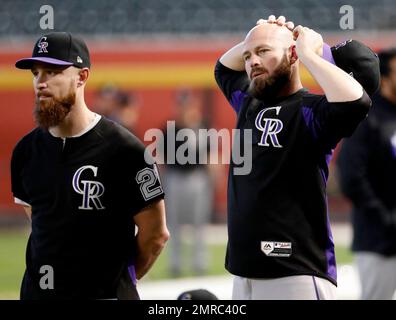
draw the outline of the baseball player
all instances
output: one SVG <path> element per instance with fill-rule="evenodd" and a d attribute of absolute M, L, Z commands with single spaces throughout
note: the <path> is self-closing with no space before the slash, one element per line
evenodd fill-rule
<path fill-rule="evenodd" d="M 221 56 L 215 67 L 215 78 L 220 88 L 237 114 L 237 128 L 241 130 L 252 130 L 252 171 L 246 175 L 235 175 L 233 169 L 239 165 L 232 162 L 230 166 L 228 189 L 228 240 L 226 260 L 226 269 L 234 275 L 233 299 L 334 299 L 336 295 L 336 266 L 334 250 L 327 209 L 326 187 L 329 171 L 328 167 L 334 148 L 343 137 L 351 135 L 357 126 L 366 116 L 371 104 L 371 100 L 361 84 L 348 73 L 321 57 L 332 52 L 331 59 L 342 61 L 339 53 L 347 47 L 353 54 L 348 60 L 352 69 L 358 64 L 357 71 L 373 65 L 378 67 L 377 57 L 369 49 L 354 42 L 346 42 L 337 48 L 325 49 L 321 35 L 310 29 L 285 22 L 285 18 L 270 16 L 268 20 L 261 23 L 251 29 L 244 40 Z M 299 69 L 301 61 L 323 90 L 325 95 L 310 94 L 301 84 Z M 378 86 L 378 76 L 369 82 L 368 88 Z M 365 59 L 353 61 L 362 51 Z"/>
<path fill-rule="evenodd" d="M 21 288 L 21 299 L 140 299 L 136 287 L 136 280 L 142 278 L 151 267 L 163 248 L 169 236 L 166 224 L 164 204 L 164 194 L 156 167 L 145 162 L 143 144 L 123 127 L 89 110 L 84 101 L 84 89 L 90 74 L 90 58 L 87 46 L 81 39 L 65 32 L 55 32 L 40 37 L 34 46 L 32 56 L 15 62 L 18 69 L 31 69 L 35 98 L 35 116 L 38 126 L 19 141 L 13 151 L 11 167 L 12 186 L 15 202 L 22 205 L 30 218 L 32 227 L 26 254 L 26 269 Z M 135 237 L 135 225 L 138 230 Z"/>

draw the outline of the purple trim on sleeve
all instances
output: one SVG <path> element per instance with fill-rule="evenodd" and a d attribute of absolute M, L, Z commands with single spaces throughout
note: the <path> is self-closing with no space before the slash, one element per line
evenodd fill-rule
<path fill-rule="evenodd" d="M 327 238 L 328 240 L 326 246 L 327 269 L 327 273 L 329 277 L 337 281 L 337 273 L 336 260 L 334 248 L 334 243 L 331 229 L 330 224 L 328 209 L 327 201 L 327 197 L 326 196 L 326 201 L 327 221 L 327 231 L 328 235 Z"/>
<path fill-rule="evenodd" d="M 336 281 L 337 277 L 336 262 L 334 248 L 334 243 L 330 226 L 329 216 L 328 209 L 327 200 L 327 196 L 326 198 L 327 232 L 328 233 L 326 247 L 327 272 L 328 276 Z M 316 121 L 314 117 L 313 111 L 310 107 L 303 106 L 302 111 L 304 120 L 310 133 L 316 141 L 318 138 L 318 133 L 321 129 L 320 122 Z M 333 153 L 333 149 L 327 151 L 324 155 L 324 161 L 320 161 L 320 173 L 323 179 L 324 184 L 326 185 L 328 178 L 329 166 Z"/>
<path fill-rule="evenodd" d="M 134 265 L 130 265 L 129 267 L 128 265 L 128 271 L 132 281 L 135 286 L 136 286 L 137 281 L 136 278 L 135 266 Z"/>
<path fill-rule="evenodd" d="M 331 48 L 328 44 L 324 43 L 323 46 L 323 52 L 322 57 L 327 61 L 333 64 L 333 65 L 337 65 L 336 64 L 333 57 L 331 50 Z"/>
<path fill-rule="evenodd" d="M 331 159 L 333 155 L 334 149 L 332 149 L 328 152 L 330 153 L 325 154 L 326 167 L 323 168 L 323 167 L 320 168 L 320 172 L 322 176 L 324 183 L 327 184 L 328 177 L 329 173 L 329 167 Z"/>
<path fill-rule="evenodd" d="M 318 133 L 317 129 L 321 130 L 320 129 L 320 126 L 318 122 L 316 121 L 315 121 L 312 109 L 308 107 L 304 106 L 303 106 L 302 110 L 303 114 L 303 117 L 308 128 L 311 133 L 312 134 L 315 141 L 318 139 Z"/>
<path fill-rule="evenodd" d="M 232 107 L 235 111 L 237 113 L 239 113 L 240 110 L 242 105 L 242 101 L 245 95 L 245 93 L 239 90 L 236 91 L 231 94 L 231 99 L 230 103 Z"/>
<path fill-rule="evenodd" d="M 332 234 L 330 221 L 329 219 L 328 200 L 326 195 L 326 214 L 327 236 L 326 251 L 327 269 L 327 275 L 331 278 L 337 281 L 337 275 L 336 260 L 334 248 L 334 242 Z M 320 172 L 325 184 L 327 184 L 329 169 L 328 170 L 333 153 L 333 148 L 325 156 L 326 168 L 320 168 Z"/>
<path fill-rule="evenodd" d="M 136 286 L 137 281 L 135 267 L 134 263 L 134 259 L 132 258 L 131 258 L 128 263 L 128 272 L 131 279 L 134 285 Z"/>

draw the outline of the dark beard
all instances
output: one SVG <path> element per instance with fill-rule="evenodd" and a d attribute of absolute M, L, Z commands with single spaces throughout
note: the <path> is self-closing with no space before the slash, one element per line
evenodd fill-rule
<path fill-rule="evenodd" d="M 251 81 L 248 89 L 248 93 L 257 99 L 264 101 L 269 101 L 273 100 L 278 96 L 280 92 L 290 80 L 291 71 L 291 67 L 289 63 L 285 54 L 281 61 L 279 65 L 273 72 L 273 76 L 263 79 L 259 76 Z M 260 70 L 260 68 L 256 68 L 256 70 Z"/>
<path fill-rule="evenodd" d="M 59 99 L 52 97 L 48 99 L 41 101 L 36 97 L 35 104 L 34 115 L 36 123 L 41 127 L 45 129 L 59 125 L 66 117 L 69 113 L 73 105 L 75 104 L 76 96 L 75 92 L 74 92 L 71 87 L 69 93 L 63 98 Z"/>

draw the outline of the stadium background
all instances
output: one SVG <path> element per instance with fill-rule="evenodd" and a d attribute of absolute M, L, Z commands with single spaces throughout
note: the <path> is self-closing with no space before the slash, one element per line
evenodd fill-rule
<path fill-rule="evenodd" d="M 333 45 L 349 38 L 359 39 L 375 50 L 396 45 L 394 27 L 396 23 L 396 5 L 395 1 L 379 0 L 374 2 L 365 0 L 347 2 L 354 10 L 354 30 L 341 30 L 339 23 L 341 17 L 340 8 L 345 2 L 327 0 L 315 1 L 305 0 L 301 1 L 205 0 L 160 0 L 80 1 L 76 0 L 54 1 L 2 0 L 0 8 L 0 102 L 1 106 L 0 127 L 0 227 L 0 236 L 8 233 L 10 229 L 27 223 L 21 208 L 14 205 L 10 187 L 10 158 L 13 147 L 20 138 L 34 127 L 32 115 L 33 97 L 31 74 L 14 68 L 16 59 L 31 55 L 32 46 L 37 37 L 49 30 L 40 30 L 40 6 L 51 5 L 54 10 L 54 31 L 69 31 L 82 36 L 86 41 L 91 52 L 92 72 L 87 86 L 86 99 L 88 106 L 93 104 L 98 89 L 107 84 L 113 84 L 139 97 L 141 104 L 139 119 L 135 132 L 143 141 L 144 133 L 151 128 L 162 128 L 167 120 L 174 119 L 175 96 L 181 88 L 190 88 L 198 97 L 213 129 L 234 128 L 235 115 L 217 88 L 213 76 L 213 68 L 216 61 L 223 52 L 240 41 L 257 20 L 270 14 L 285 15 L 287 19 L 319 31 L 328 44 Z M 329 185 L 329 208 L 331 219 L 334 223 L 348 223 L 349 203 L 340 195 L 334 163 L 337 151 L 331 165 Z M 217 182 L 215 204 L 211 222 L 221 225 L 225 222 L 226 198 L 226 175 Z M 11 253 L 4 240 L 0 255 L 0 273 L 6 274 L 7 263 L 3 263 Z M 304 86 L 315 92 L 321 92 L 317 85 L 304 69 L 302 73 Z"/>

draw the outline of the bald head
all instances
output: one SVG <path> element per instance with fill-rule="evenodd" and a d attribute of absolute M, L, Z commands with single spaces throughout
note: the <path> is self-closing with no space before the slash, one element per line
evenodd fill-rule
<path fill-rule="evenodd" d="M 292 33 L 287 27 L 274 24 L 267 23 L 263 23 L 254 27 L 249 31 L 244 40 L 245 46 L 266 45 L 276 48 L 288 48 L 295 43 Z"/>

